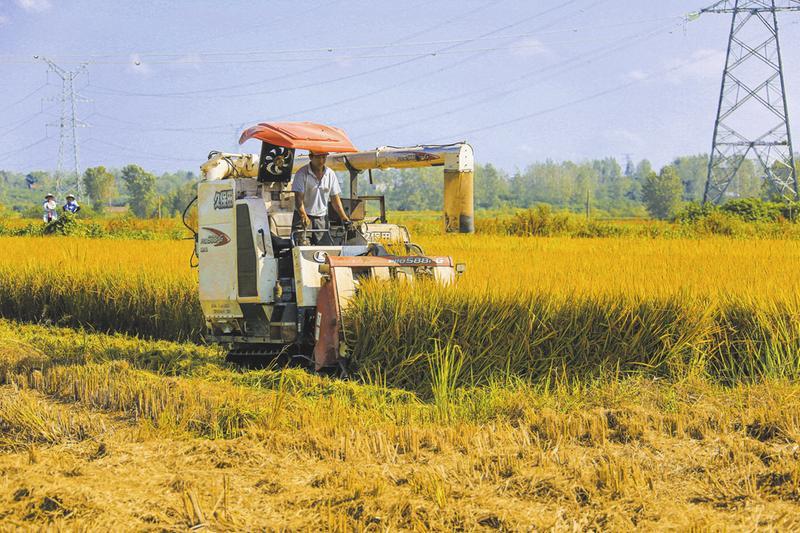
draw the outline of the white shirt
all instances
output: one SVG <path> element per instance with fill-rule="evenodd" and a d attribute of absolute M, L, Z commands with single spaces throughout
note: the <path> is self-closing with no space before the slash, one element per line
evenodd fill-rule
<path fill-rule="evenodd" d="M 306 212 L 309 216 L 323 216 L 327 215 L 329 201 L 331 196 L 341 195 L 341 188 L 334 172 L 326 166 L 322 178 L 318 180 L 311 169 L 310 164 L 298 170 L 294 177 L 292 184 L 292 192 L 304 192 L 304 204 Z"/>
<path fill-rule="evenodd" d="M 50 200 L 43 203 L 44 214 L 43 219 L 44 221 L 48 221 L 48 215 L 52 219 L 57 219 L 57 205 L 55 200 Z"/>

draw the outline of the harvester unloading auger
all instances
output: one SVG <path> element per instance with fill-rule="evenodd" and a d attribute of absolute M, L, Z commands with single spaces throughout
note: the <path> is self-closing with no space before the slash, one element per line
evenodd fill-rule
<path fill-rule="evenodd" d="M 199 292 L 209 340 L 228 346 L 230 361 L 249 364 L 264 364 L 276 358 L 297 359 L 312 364 L 317 371 L 328 369 L 346 373 L 348 357 L 341 316 L 363 280 L 401 278 L 410 281 L 423 277 L 449 285 L 464 268 L 449 257 L 426 256 L 412 241 L 406 227 L 387 223 L 384 196 L 358 196 L 358 174 L 377 168 L 445 167 L 445 230 L 472 232 L 472 187 L 473 153 L 469 144 L 381 148 L 360 153 L 340 129 L 306 122 L 301 123 L 262 123 L 243 131 L 240 143 L 252 138 L 262 141 L 261 155 L 212 152 L 201 168 L 202 177 L 198 187 L 198 232 L 196 239 L 199 273 Z M 340 198 L 349 217 L 357 225 L 353 230 L 343 225 L 333 209 L 329 209 L 331 228 L 325 231 L 327 244 L 306 245 L 306 230 L 292 230 L 294 199 L 290 184 L 294 172 L 308 162 L 307 158 L 294 155 L 297 149 L 330 153 L 326 166 L 350 173 L 350 198 Z M 393 241 L 405 246 L 406 255 L 390 255 L 380 242 Z M 367 215 L 367 203 L 379 206 L 374 216 Z"/>

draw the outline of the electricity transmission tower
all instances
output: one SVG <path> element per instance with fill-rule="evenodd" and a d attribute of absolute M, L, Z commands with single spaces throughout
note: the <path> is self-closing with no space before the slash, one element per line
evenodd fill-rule
<path fill-rule="evenodd" d="M 86 64 L 80 65 L 77 70 L 71 71 L 67 70 L 45 57 L 37 56 L 41 60 L 48 64 L 50 70 L 62 79 L 62 87 L 60 99 L 61 106 L 60 119 L 57 124 L 47 124 L 59 127 L 59 145 L 56 178 L 56 193 L 59 197 L 67 193 L 72 193 L 81 199 L 83 190 L 79 163 L 79 146 L 77 134 L 77 128 L 87 125 L 78 119 L 76 107 L 78 101 L 85 101 L 75 92 L 74 79 L 86 70 Z M 71 150 L 71 172 L 66 175 L 65 170 L 67 159 L 66 150 Z"/>
<path fill-rule="evenodd" d="M 766 181 L 786 199 L 800 199 L 790 128 L 778 28 L 777 13 L 783 11 L 800 11 L 800 0 L 722 0 L 699 12 L 732 14 L 732 19 L 725 66 L 722 82 L 703 202 L 720 202 L 747 158 L 755 159 L 756 166 Z"/>
<path fill-rule="evenodd" d="M 635 154 L 629 153 L 622 154 L 625 158 L 625 167 L 623 173 L 624 177 L 632 177 L 635 171 L 635 167 L 633 161 L 633 155 Z"/>

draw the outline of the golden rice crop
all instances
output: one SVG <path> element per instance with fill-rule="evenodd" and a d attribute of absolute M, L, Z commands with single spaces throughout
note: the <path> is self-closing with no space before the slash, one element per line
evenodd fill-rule
<path fill-rule="evenodd" d="M 795 376 L 798 371 L 800 274 L 795 267 L 800 257 L 800 241 L 711 239 L 655 240 L 636 238 L 583 239 L 461 235 L 418 238 L 429 254 L 447 254 L 468 264 L 468 271 L 455 288 L 408 291 L 375 286 L 360 297 L 348 317 L 353 356 L 367 376 L 388 375 L 393 384 L 424 390 L 437 349 L 460 349 L 460 382 L 482 384 L 500 374 L 531 377 L 602 370 L 617 372 L 645 371 L 677 377 L 696 370 L 728 379 L 769 375 Z M 178 241 L 134 241 L 64 238 L 18 238 L 0 238 L 6 253 L 0 259 L 0 312 L 4 317 L 76 325 L 168 339 L 199 339 L 203 323 L 196 294 L 196 273 L 188 267 L 191 243 Z"/>
<path fill-rule="evenodd" d="M 800 378 L 800 300 L 780 301 L 769 307 L 746 300 L 718 300 L 690 295 L 655 298 L 619 295 L 594 295 L 578 299 L 549 294 L 474 293 L 432 286 L 415 291 L 392 285 L 374 285 L 365 288 L 348 313 L 347 336 L 355 366 L 365 375 L 381 375 L 386 383 L 423 393 L 433 392 L 430 377 L 445 373 L 460 385 L 484 386 L 493 380 L 519 376 L 529 379 L 621 375 L 641 372 L 679 380 L 690 375 L 710 375 L 725 382 L 775 377 Z M 443 359 L 450 349 L 451 357 Z"/>
<path fill-rule="evenodd" d="M 163 338 L 198 338 L 203 324 L 197 294 L 196 274 L 189 267 L 190 243 L 183 241 L 146 241 L 67 238 L 10 237 L 1 239 L 7 251 L 0 259 L 0 314 L 5 317 L 62 324 L 81 325 L 101 331 L 110 330 Z"/>
<path fill-rule="evenodd" d="M 800 278 L 793 268 L 800 256 L 800 246 L 794 241 L 743 241 L 718 238 L 697 240 L 583 239 L 452 236 L 426 240 L 426 253 L 449 253 L 468 264 L 467 273 L 455 289 L 426 288 L 414 291 L 376 285 L 361 293 L 349 315 L 349 339 L 357 366 L 368 375 L 378 372 L 395 385 L 428 392 L 431 361 L 440 358 L 442 342 L 460 348 L 460 383 L 484 384 L 500 375 L 532 377 L 642 371 L 677 378 L 697 371 L 727 381 L 775 376 L 797 377 L 800 373 Z"/>
<path fill-rule="evenodd" d="M 526 292 L 582 296 L 604 294 L 620 294 L 656 297 L 687 293 L 716 296 L 731 295 L 769 301 L 793 296 L 800 288 L 800 273 L 796 267 L 800 257 L 800 242 L 787 240 L 735 240 L 724 238 L 661 240 L 630 238 L 589 239 L 458 235 L 424 237 L 417 239 L 429 254 L 451 255 L 469 266 L 459 288 L 473 291 Z M 63 278 L 69 276 L 118 278 L 99 295 L 113 301 L 129 298 L 135 301 L 136 283 L 158 294 L 167 286 L 184 285 L 194 291 L 197 275 L 188 267 L 192 244 L 187 241 L 153 241 L 20 237 L 2 237 L 0 241 L 5 251 L 0 257 L 3 285 L 15 285 L 17 290 L 26 284 L 22 279 L 34 272 L 55 291 L 67 286 Z M 82 283 L 71 283 L 68 289 L 80 292 Z"/>
<path fill-rule="evenodd" d="M 792 297 L 800 291 L 800 273 L 796 267 L 800 259 L 800 242 L 788 240 L 739 240 L 720 238 L 661 240 L 636 238 L 610 238 L 590 239 L 568 238 L 528 238 L 505 236 L 480 236 L 452 235 L 418 239 L 428 254 L 450 255 L 467 264 L 467 272 L 459 287 L 473 292 L 493 291 L 514 294 L 522 292 L 555 294 L 577 298 L 595 295 L 616 295 L 658 297 L 688 294 L 718 298 L 729 296 L 769 302 Z"/>

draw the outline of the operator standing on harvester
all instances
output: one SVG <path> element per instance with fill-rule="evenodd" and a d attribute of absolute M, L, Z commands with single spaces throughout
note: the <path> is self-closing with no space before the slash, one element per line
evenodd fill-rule
<path fill-rule="evenodd" d="M 349 225 L 350 221 L 344 209 L 340 198 L 341 190 L 336 174 L 324 164 L 329 153 L 311 151 L 309 155 L 309 163 L 298 170 L 294 177 L 291 188 L 295 198 L 295 208 L 292 221 L 292 231 L 311 230 L 311 245 L 328 245 L 332 244 L 329 233 L 328 205 L 330 201 L 345 225 Z"/>

